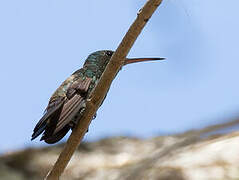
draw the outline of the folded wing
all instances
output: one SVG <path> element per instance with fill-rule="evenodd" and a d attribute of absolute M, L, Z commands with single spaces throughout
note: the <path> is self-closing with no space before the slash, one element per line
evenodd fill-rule
<path fill-rule="evenodd" d="M 66 134 L 74 124 L 76 120 L 80 119 L 79 115 L 80 116 L 85 105 L 85 101 L 87 92 L 93 79 L 89 78 L 84 79 L 80 78 L 72 82 L 65 92 L 64 96 L 54 96 L 50 101 L 46 109 L 46 113 L 44 115 L 39 121 L 34 129 L 32 137 L 32 141 L 34 139 L 42 133 L 44 133 L 40 140 L 44 140 L 47 143 L 51 144 L 55 143 L 64 137 Z"/>

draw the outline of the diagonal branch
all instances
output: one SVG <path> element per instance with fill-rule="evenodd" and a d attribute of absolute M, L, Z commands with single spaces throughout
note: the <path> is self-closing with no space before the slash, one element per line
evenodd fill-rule
<path fill-rule="evenodd" d="M 45 179 L 48 180 L 58 180 L 66 167 L 72 156 L 74 152 L 80 143 L 84 136 L 93 117 L 103 100 L 115 76 L 122 66 L 127 55 L 137 38 L 148 21 L 151 17 L 154 12 L 160 4 L 161 4 L 162 0 L 148 0 L 144 6 L 140 11 L 136 19 L 129 29 L 116 51 L 113 55 L 104 72 L 98 84 L 90 96 L 86 103 L 86 109 L 83 116 L 82 115 L 80 122 L 80 126 L 79 124 L 75 127 L 64 148 L 52 169 L 48 174 Z"/>

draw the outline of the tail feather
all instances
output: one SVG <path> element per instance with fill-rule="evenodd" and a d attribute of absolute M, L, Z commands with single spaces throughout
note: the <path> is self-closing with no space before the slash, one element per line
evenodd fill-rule
<path fill-rule="evenodd" d="M 43 140 L 47 143 L 49 144 L 53 144 L 61 140 L 67 133 L 70 129 L 70 126 L 65 126 L 65 127 L 56 133 L 48 137 L 44 135 L 42 137 L 40 140 L 42 141 Z"/>
<path fill-rule="evenodd" d="M 50 132 L 48 129 L 48 133 L 51 134 L 53 133 L 54 129 L 56 126 L 56 124 L 59 118 L 60 113 L 63 107 L 63 102 L 60 107 L 59 105 L 58 107 L 54 109 L 54 112 L 51 111 L 46 113 L 39 121 L 35 128 L 34 128 L 31 140 L 33 140 L 39 136 L 40 134 L 44 132 L 45 133 L 48 128 L 49 130 L 49 127 L 51 127 L 50 130 L 51 128 Z"/>
<path fill-rule="evenodd" d="M 41 134 L 45 129 L 47 125 L 46 124 L 45 122 L 44 124 L 42 124 L 40 128 L 36 129 L 35 130 L 33 134 L 32 135 L 31 141 L 32 140 L 33 140 Z"/>

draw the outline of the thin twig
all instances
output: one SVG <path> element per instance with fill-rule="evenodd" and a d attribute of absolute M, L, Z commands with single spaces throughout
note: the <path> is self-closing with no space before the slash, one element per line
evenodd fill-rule
<path fill-rule="evenodd" d="M 136 19 L 126 34 L 113 56 L 107 66 L 99 82 L 86 104 L 86 109 L 80 121 L 80 125 L 78 124 L 74 129 L 65 146 L 59 157 L 54 165 L 52 169 L 48 174 L 45 179 L 48 180 L 58 180 L 66 167 L 78 145 L 79 145 L 93 117 L 99 106 L 102 102 L 113 80 L 117 73 L 120 69 L 127 55 L 141 31 L 156 9 L 161 4 L 162 0 L 148 0 L 144 6 L 140 11 Z"/>

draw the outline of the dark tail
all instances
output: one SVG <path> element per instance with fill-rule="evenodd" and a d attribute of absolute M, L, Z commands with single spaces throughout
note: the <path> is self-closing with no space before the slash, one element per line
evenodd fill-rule
<path fill-rule="evenodd" d="M 40 128 L 36 129 L 32 135 L 31 141 L 32 140 L 33 140 L 37 137 L 44 131 L 46 127 L 46 123 L 42 124 Z"/>
<path fill-rule="evenodd" d="M 70 129 L 70 126 L 66 125 L 65 127 L 58 132 L 50 136 L 46 136 L 44 132 L 44 134 L 40 140 L 42 141 L 43 139 L 46 143 L 51 144 L 53 144 L 61 140 L 67 133 Z"/>

